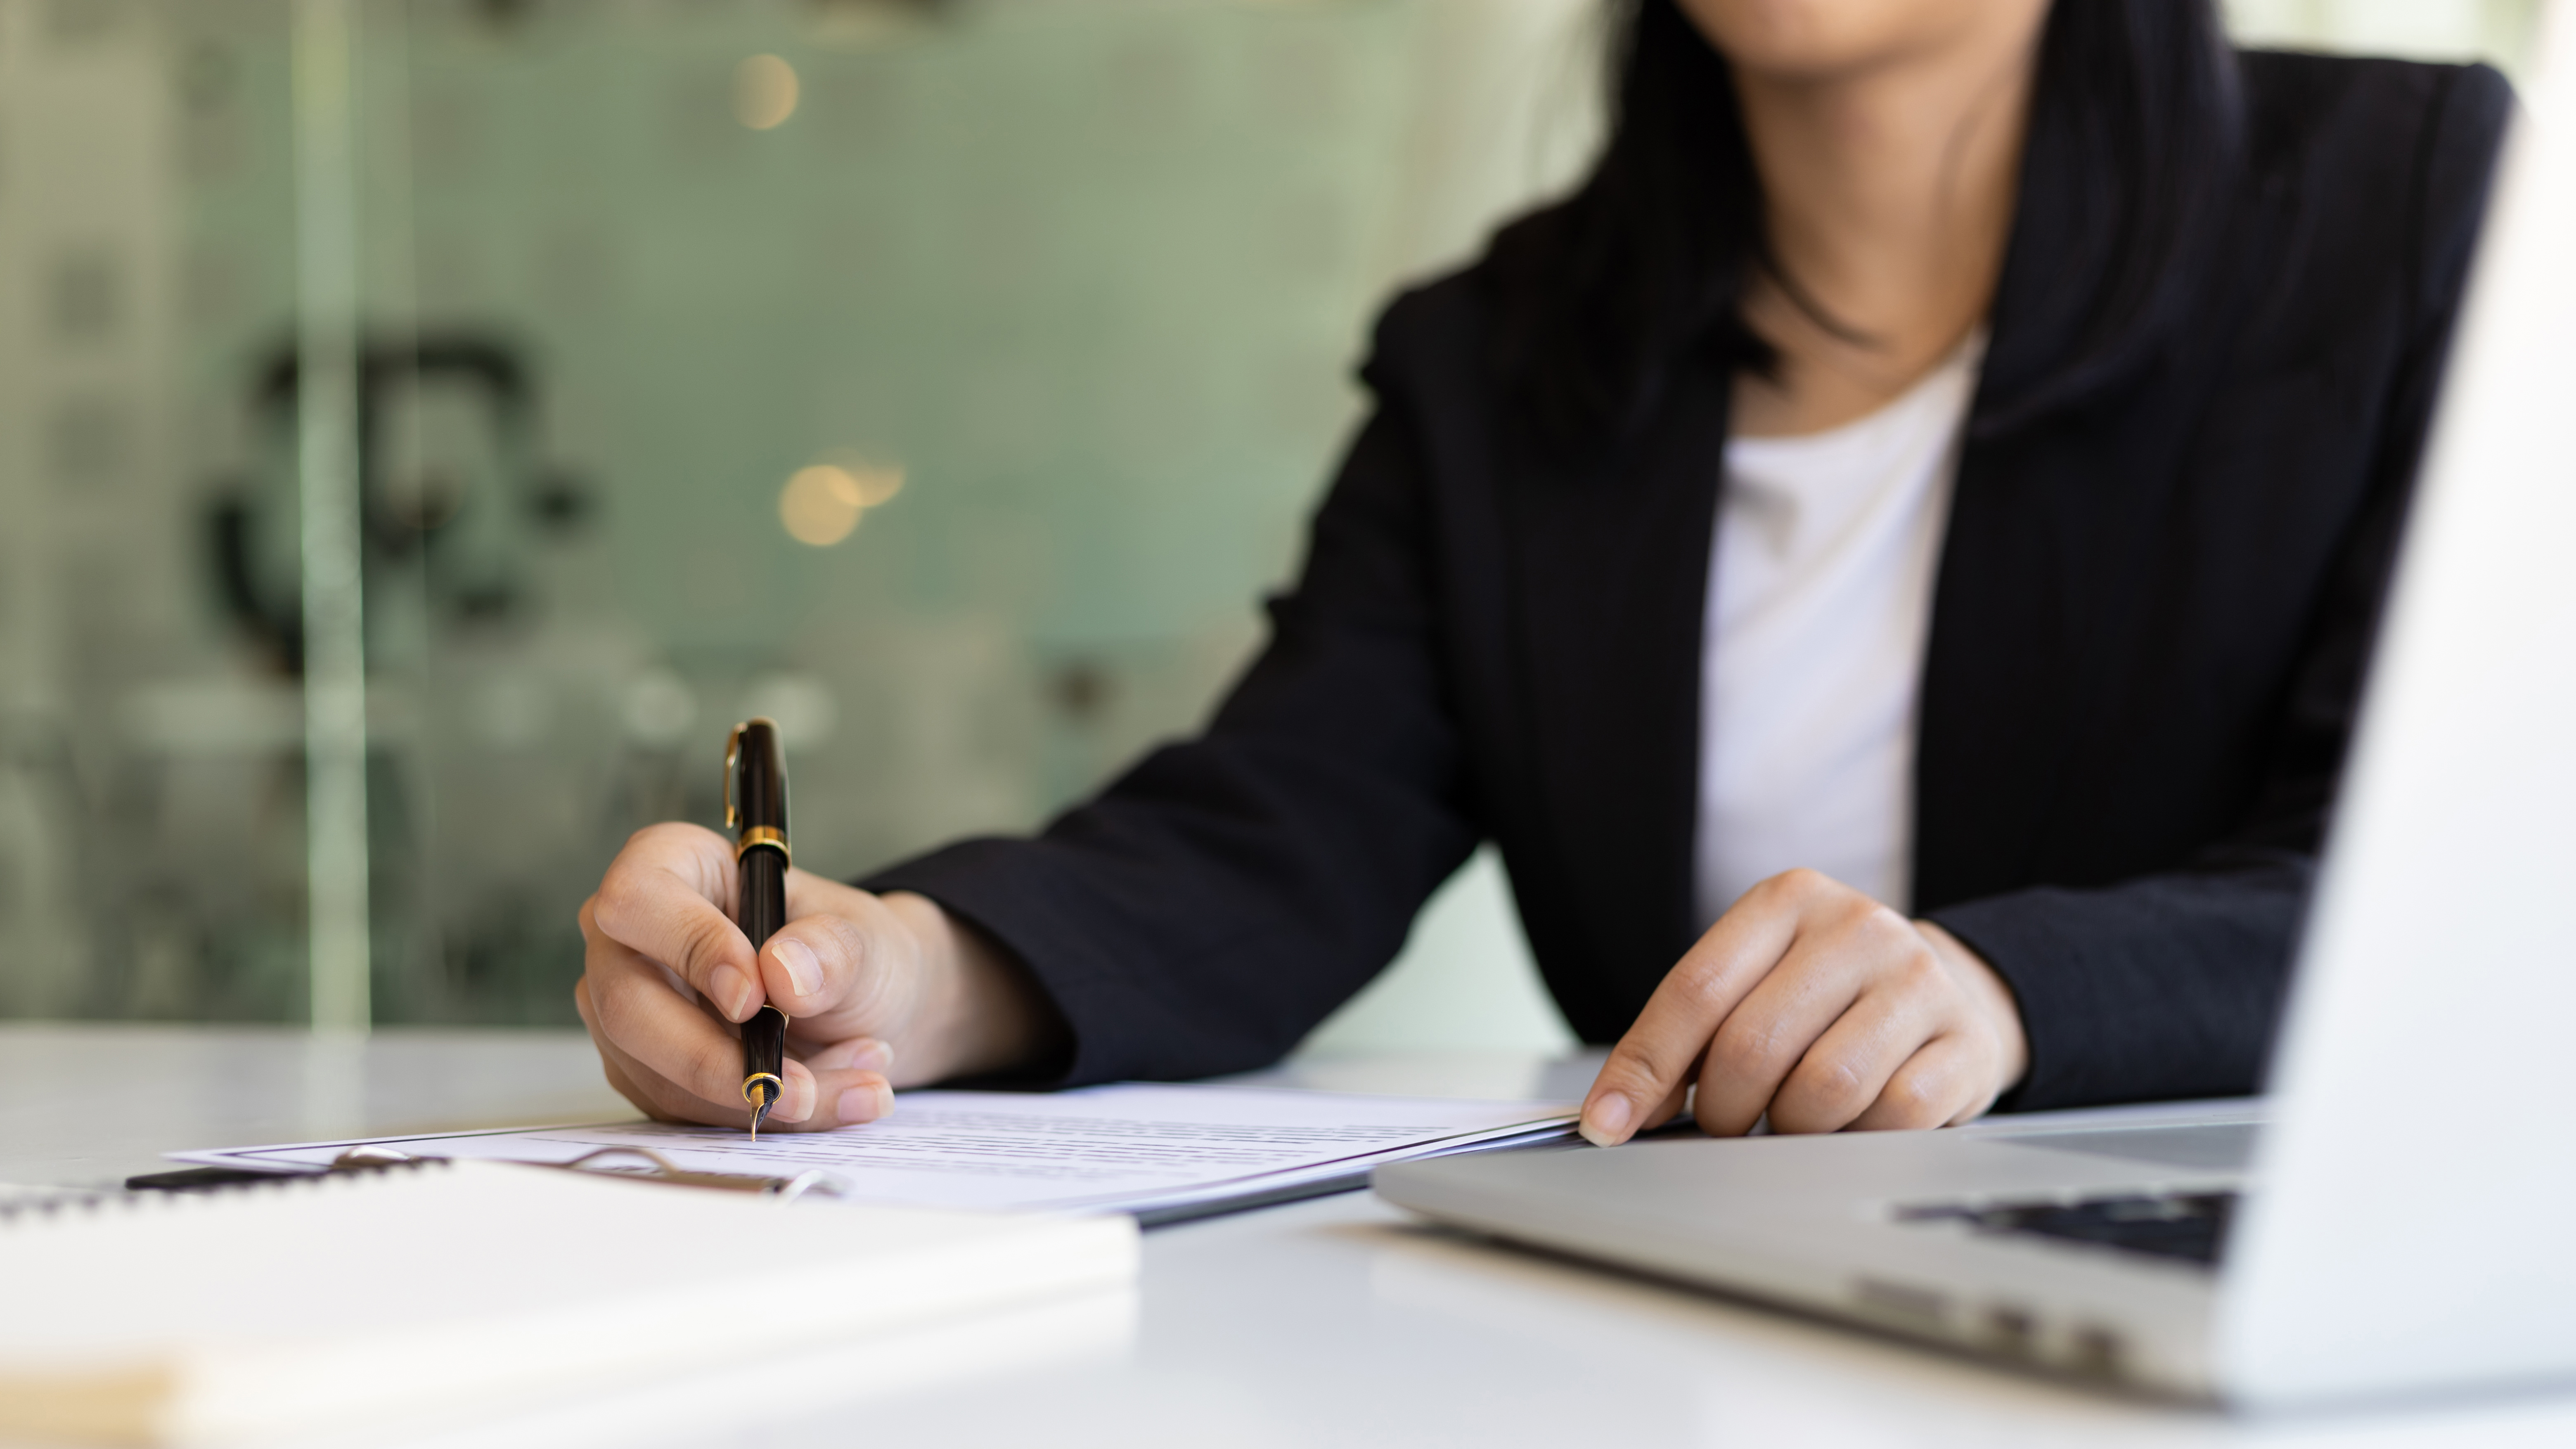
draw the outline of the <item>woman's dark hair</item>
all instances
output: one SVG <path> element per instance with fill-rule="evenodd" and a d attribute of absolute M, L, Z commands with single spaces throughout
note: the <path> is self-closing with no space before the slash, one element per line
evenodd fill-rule
<path fill-rule="evenodd" d="M 1750 278 L 1769 266 L 1762 196 L 1729 66 L 1673 0 L 1613 0 L 1608 143 L 1588 180 L 1572 198 L 1509 229 L 1496 241 L 1496 274 L 1505 292 L 1499 344 L 1506 378 L 1546 442 L 1573 450 L 1620 436 L 1651 406 L 1664 368 L 1691 346 L 1714 347 L 1733 366 L 1767 369 L 1775 352 L 1742 321 L 1738 305 Z M 2043 340 L 2052 356 L 2020 396 L 1987 399 L 1988 417 L 2032 415 L 2075 397 L 2144 356 L 2188 285 L 2233 176 L 2241 129 L 2234 60 L 2211 0 L 2054 0 L 2039 45 L 2023 168 L 2023 205 L 2034 202 L 2042 178 L 2051 205 L 2065 209 L 2062 252 L 2015 263 L 2044 268 L 2045 317 L 2016 317 L 2016 328 Z"/>

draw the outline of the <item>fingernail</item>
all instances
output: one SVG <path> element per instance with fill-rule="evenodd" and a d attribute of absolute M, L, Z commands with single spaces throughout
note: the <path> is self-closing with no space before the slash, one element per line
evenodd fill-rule
<path fill-rule="evenodd" d="M 807 946 L 792 938 L 772 942 L 772 950 L 784 968 L 797 995 L 810 996 L 820 987 L 823 978 L 819 960 Z"/>
<path fill-rule="evenodd" d="M 1612 1146 L 1622 1140 L 1633 1116 L 1633 1110 L 1628 1100 L 1620 1094 L 1610 1093 L 1601 1097 L 1585 1111 L 1578 1126 L 1580 1135 L 1593 1145 L 1603 1147 Z"/>
<path fill-rule="evenodd" d="M 889 1045 L 881 1041 L 871 1041 L 853 1053 L 850 1065 L 855 1069 L 884 1072 L 892 1066 L 893 1054 Z"/>
<path fill-rule="evenodd" d="M 719 965 L 709 974 L 708 993 L 720 1011 L 730 1020 L 740 1021 L 748 1012 L 752 988 L 749 982 L 739 970 L 729 965 Z"/>
<path fill-rule="evenodd" d="M 839 1097 L 836 1109 L 837 1119 L 845 1124 L 877 1120 L 890 1113 L 893 1106 L 893 1096 L 890 1086 L 876 1085 L 848 1088 Z"/>

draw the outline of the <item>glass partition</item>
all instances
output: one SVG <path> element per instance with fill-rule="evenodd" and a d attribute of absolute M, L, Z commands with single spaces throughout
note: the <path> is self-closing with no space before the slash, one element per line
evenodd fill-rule
<path fill-rule="evenodd" d="M 212 563 L 226 499 L 263 454 L 250 407 L 252 357 L 294 326 L 292 115 L 283 7 L 14 2 L 0 5 L 0 1010 L 22 1015 L 280 1019 L 303 1013 L 306 964 L 301 698 L 295 676 L 235 627 Z"/>
<path fill-rule="evenodd" d="M 507 3 L 502 0 L 205 0 L 161 5 L 0 2 L 8 93 L 0 252 L 41 314 L 4 407 L 38 420 L 6 431 L 11 752 L 0 795 L 13 1013 L 300 1019 L 361 954 L 375 1022 L 570 1021 L 574 907 L 628 831 L 659 818 L 715 819 L 725 727 L 752 712 L 781 720 L 796 780 L 799 864 L 847 875 L 966 831 L 1027 829 L 1155 739 L 1188 728 L 1243 659 L 1357 403 L 1349 377 L 1370 313 L 1398 278 L 1464 252 L 1491 217 L 1569 174 L 1589 117 L 1581 0 Z M 329 802 L 333 742 L 328 611 L 314 596 L 332 545 L 358 560 L 364 614 L 363 819 Z M 363 949 L 307 944 L 337 898 L 367 911 Z M 345 429 L 350 516 L 333 521 L 327 443 Z M 346 264 L 355 300 L 337 327 L 313 271 Z M 345 69 L 345 113 L 330 114 L 329 65 Z M 47 185 L 99 215 L 71 226 Z"/>
<path fill-rule="evenodd" d="M 1491 222 L 1572 176 L 1592 134 L 1592 0 L 0 0 L 0 1014 L 296 1021 L 569 1022 L 576 905 L 629 830 L 668 817 L 715 820 L 725 726 L 764 712 L 789 736 L 800 865 L 850 875 L 962 832 L 1027 829 L 1159 738 L 1188 729 L 1243 660 L 1359 401 L 1347 375 L 1390 288 L 1469 254 Z M 2237 0 L 2243 33 L 2269 40 L 2515 57 L 2535 8 L 2526 1 Z M 1465 930 L 1481 963 L 1517 948 L 1508 926 Z M 1504 909 L 1488 863 L 1471 876 L 1480 921 Z"/>

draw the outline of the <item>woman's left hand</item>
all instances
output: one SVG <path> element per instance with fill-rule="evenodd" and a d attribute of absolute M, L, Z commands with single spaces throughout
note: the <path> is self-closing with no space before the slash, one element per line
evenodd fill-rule
<path fill-rule="evenodd" d="M 1597 1077 L 1582 1110 L 1581 1135 L 1605 1147 L 1675 1116 L 1695 1082 L 1694 1116 L 1703 1131 L 1740 1136 L 1767 1115 L 1773 1130 L 1786 1133 L 1933 1127 L 1964 1122 L 1982 1114 L 2027 1068 L 2027 1044 L 2013 994 L 1991 967 L 1940 926 L 1914 920 L 1818 872 L 1801 869 L 1770 878 L 1746 893 L 1669 972 Z"/>

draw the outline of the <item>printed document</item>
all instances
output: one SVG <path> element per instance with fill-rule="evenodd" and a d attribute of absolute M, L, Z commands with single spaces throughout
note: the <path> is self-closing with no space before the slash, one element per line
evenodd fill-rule
<path fill-rule="evenodd" d="M 1358 1186 L 1379 1163 L 1564 1136 L 1571 1130 L 1571 1104 L 1387 1097 L 1249 1087 L 1124 1084 L 1047 1094 L 930 1090 L 899 1093 L 895 1113 L 880 1122 L 819 1133 L 764 1132 L 755 1142 L 745 1130 L 639 1122 L 366 1140 L 415 1156 L 565 1163 L 608 1147 L 648 1147 L 684 1171 L 786 1177 L 819 1170 L 828 1191 L 852 1200 L 966 1208 L 1131 1212 L 1149 1223 Z M 292 1173 L 324 1167 L 357 1140 L 171 1154 L 182 1161 Z"/>

